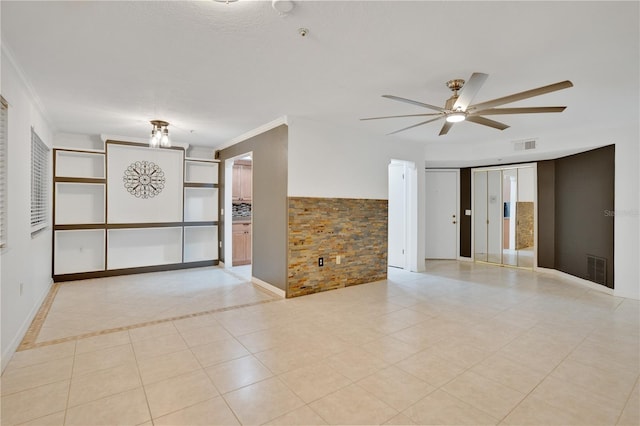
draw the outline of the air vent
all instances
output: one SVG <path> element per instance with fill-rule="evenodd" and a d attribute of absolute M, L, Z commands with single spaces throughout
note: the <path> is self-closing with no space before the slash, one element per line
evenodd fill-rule
<path fill-rule="evenodd" d="M 606 286 L 606 260 L 607 259 L 591 255 L 587 255 L 587 279 L 596 283 Z"/>
<path fill-rule="evenodd" d="M 534 139 L 530 140 L 513 141 L 514 146 L 514 150 L 517 151 L 531 150 L 536 148 L 536 141 L 537 140 Z"/>

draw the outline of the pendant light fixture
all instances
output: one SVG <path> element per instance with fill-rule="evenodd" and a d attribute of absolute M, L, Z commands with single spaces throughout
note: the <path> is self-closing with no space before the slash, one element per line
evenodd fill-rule
<path fill-rule="evenodd" d="M 153 120 L 149 122 L 153 125 L 149 142 L 149 146 L 152 148 L 156 148 L 160 147 L 167 148 L 171 147 L 171 143 L 169 138 L 168 129 L 169 123 L 165 121 L 159 120 Z"/>

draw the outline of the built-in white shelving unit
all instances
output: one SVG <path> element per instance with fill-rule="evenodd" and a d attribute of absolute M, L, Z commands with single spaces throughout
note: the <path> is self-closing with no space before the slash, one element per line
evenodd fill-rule
<path fill-rule="evenodd" d="M 218 160 L 184 158 L 184 149 L 153 150 L 143 144 L 106 140 L 104 149 L 54 148 L 54 202 L 53 275 L 55 281 L 61 281 L 142 272 L 214 265 L 218 260 Z M 164 180 L 159 180 L 160 191 L 148 196 L 125 187 L 127 165 L 146 162 L 161 166 Z"/>

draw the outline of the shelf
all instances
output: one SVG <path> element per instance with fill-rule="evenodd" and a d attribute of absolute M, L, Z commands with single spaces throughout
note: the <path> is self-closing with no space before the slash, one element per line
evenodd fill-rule
<path fill-rule="evenodd" d="M 81 183 L 66 183 L 56 182 L 55 225 L 72 224 L 96 224 L 105 222 L 105 184 Z"/>
<path fill-rule="evenodd" d="M 210 162 L 199 160 L 200 161 L 189 160 L 185 160 L 185 174 L 184 179 L 185 183 L 204 183 L 213 184 L 218 182 L 218 162 Z"/>
<path fill-rule="evenodd" d="M 101 271 L 105 269 L 105 230 L 69 230 L 67 231 L 54 231 L 55 256 L 54 269 L 54 275 L 94 271 Z"/>
<path fill-rule="evenodd" d="M 203 226 L 199 227 L 190 227 L 184 229 L 184 262 L 189 262 L 209 260 L 217 260 L 218 256 L 218 233 L 217 226 Z"/>
<path fill-rule="evenodd" d="M 107 269 L 118 269 L 159 265 L 182 263 L 182 227 L 174 228 L 108 229 L 107 234 Z"/>
<path fill-rule="evenodd" d="M 55 151 L 55 177 L 85 178 L 105 178 L 105 157 L 103 153 L 83 151 L 76 151 L 57 149 Z"/>
<path fill-rule="evenodd" d="M 184 207 L 185 205 L 184 218 L 184 222 L 205 221 L 214 221 L 218 220 L 218 188 L 196 188 L 186 187 L 184 190 Z"/>

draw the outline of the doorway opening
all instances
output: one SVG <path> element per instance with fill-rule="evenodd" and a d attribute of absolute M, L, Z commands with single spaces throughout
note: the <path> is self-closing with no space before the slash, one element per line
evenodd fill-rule
<path fill-rule="evenodd" d="M 529 165 L 473 170 L 472 188 L 473 221 L 472 219 L 473 252 L 474 260 L 483 262 L 532 269 L 535 265 L 536 219 L 536 165 Z"/>
<path fill-rule="evenodd" d="M 231 220 L 225 220 L 225 265 L 235 268 L 244 275 L 251 277 L 251 267 L 253 255 L 252 230 L 253 205 L 252 201 L 253 155 L 249 152 L 225 161 L 225 177 L 226 187 L 232 191 L 225 191 L 225 208 Z"/>

